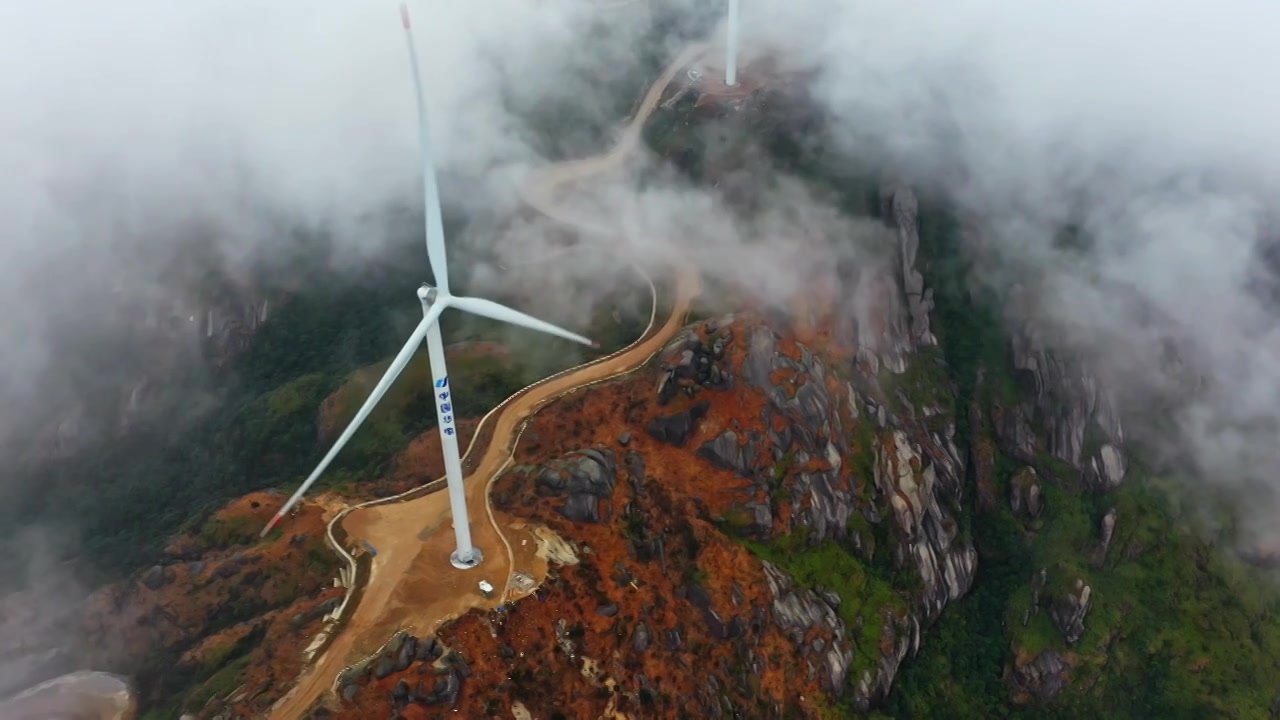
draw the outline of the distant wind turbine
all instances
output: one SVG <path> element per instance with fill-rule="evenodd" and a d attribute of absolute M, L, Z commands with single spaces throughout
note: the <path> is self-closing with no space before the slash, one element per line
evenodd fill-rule
<path fill-rule="evenodd" d="M 736 86 L 737 82 L 736 76 L 738 32 L 739 0 L 728 0 L 727 38 L 726 47 L 726 68 L 725 85 L 729 87 Z"/>
<path fill-rule="evenodd" d="M 401 4 L 401 15 L 407 41 L 418 108 L 425 209 L 426 241 L 429 264 L 436 281 L 436 288 L 424 283 L 417 291 L 424 317 L 352 421 L 312 473 L 263 530 L 263 536 L 295 505 L 349 440 L 406 366 L 424 339 L 427 345 L 451 510 L 457 547 L 450 559 L 454 566 L 462 569 L 474 567 L 484 559 L 481 551 L 472 545 L 454 416 L 455 401 L 448 376 L 443 342 L 438 323 L 441 312 L 451 307 L 478 315 L 551 334 L 593 347 L 600 347 L 587 338 L 489 300 L 451 295 L 449 287 L 443 224 L 418 61 L 407 7 Z"/>

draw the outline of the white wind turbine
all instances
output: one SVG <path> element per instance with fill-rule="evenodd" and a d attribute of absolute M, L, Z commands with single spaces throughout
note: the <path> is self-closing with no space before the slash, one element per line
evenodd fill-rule
<path fill-rule="evenodd" d="M 732 87 L 737 84 L 736 76 L 738 32 L 739 0 L 728 0 L 728 7 L 726 53 L 726 65 L 725 86 Z"/>
<path fill-rule="evenodd" d="M 417 291 L 424 317 L 352 421 L 312 473 L 263 530 L 263 536 L 291 509 L 327 467 L 360 426 L 406 366 L 424 339 L 427 345 L 451 510 L 457 546 L 450 559 L 454 566 L 462 569 L 474 567 L 483 559 L 481 551 L 472 545 L 453 409 L 454 402 L 447 372 L 443 341 L 437 321 L 443 311 L 451 307 L 485 317 L 540 331 L 594 347 L 599 345 L 582 336 L 489 300 L 451 295 L 449 288 L 444 234 L 422 87 L 407 6 L 401 5 L 402 20 L 407 40 L 418 106 L 425 209 L 426 241 L 429 264 L 436 281 L 436 288 L 424 283 Z"/>

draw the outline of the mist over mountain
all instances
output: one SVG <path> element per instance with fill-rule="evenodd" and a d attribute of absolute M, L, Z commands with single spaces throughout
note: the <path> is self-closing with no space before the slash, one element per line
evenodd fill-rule
<path fill-rule="evenodd" d="M 296 368 L 332 376 L 308 391 L 323 400 L 346 373 L 382 358 L 416 309 L 410 293 L 428 274 L 418 228 L 421 198 L 416 115 L 395 2 L 342 4 L 127 0 L 110 3 L 13 1 L 0 9 L 0 248 L 0 333 L 0 447 L 7 447 L 0 497 L 13 500 L 3 517 L 36 533 L 11 535 L 11 546 L 43 548 L 11 569 L 19 583 L 73 600 L 85 594 L 83 570 L 66 564 L 101 527 L 59 508 L 95 479 L 119 489 L 141 471 L 103 458 L 135 458 L 153 449 L 155 436 L 207 437 L 242 405 L 273 388 L 298 340 L 290 335 L 261 351 L 276 371 L 244 361 L 258 331 L 296 298 L 310 298 L 306 313 L 367 328 L 315 331 Z M 1267 30 L 1280 25 L 1280 8 L 1260 0 L 1230 0 L 1212 7 L 1152 2 L 834 1 L 745 0 L 742 10 L 742 62 L 777 58 L 823 118 L 822 155 L 828 164 L 887 177 L 954 208 L 964 227 L 971 293 L 1026 299 L 1004 320 L 1011 329 L 1033 323 L 1039 342 L 1081 358 L 1118 403 L 1127 431 L 1157 465 L 1184 469 L 1188 483 L 1234 508 L 1227 539 L 1248 549 L 1280 549 L 1273 519 L 1280 510 L 1280 326 L 1275 202 L 1280 191 L 1280 103 L 1254 78 L 1280 58 Z M 881 267 L 888 240 L 881 226 L 849 218 L 833 199 L 748 146 L 749 169 L 733 175 L 750 213 L 645 155 L 568 202 L 617 228 L 604 251 L 510 277 L 503 260 L 539 258 L 563 244 L 563 229 L 519 213 L 521 187 L 540 167 L 607 149 L 654 75 L 691 40 L 722 37 L 722 3 L 677 0 L 619 3 L 495 1 L 413 6 L 457 284 L 521 295 L 529 312 L 585 324 L 627 275 L 620 258 L 660 271 L 673 261 L 695 264 L 715 283 L 751 288 L 765 304 L 785 305 L 798 291 L 852 267 Z M 146 466 L 176 486 L 187 476 L 177 441 Z M 290 464 L 247 477 L 244 462 L 232 495 L 295 477 Z M 165 519 L 175 529 L 207 487 L 195 482 Z M 62 605 L 51 603 L 36 630 L 60 643 Z M 864 321 L 870 311 L 865 293 L 849 293 L 841 310 Z M 142 524 L 144 486 L 120 494 Z M 231 432 L 201 452 L 248 445 Z"/>

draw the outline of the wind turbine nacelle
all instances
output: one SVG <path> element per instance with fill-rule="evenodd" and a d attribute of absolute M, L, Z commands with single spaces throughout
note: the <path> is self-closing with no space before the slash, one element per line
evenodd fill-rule
<path fill-rule="evenodd" d="M 427 284 L 423 283 L 417 290 L 417 295 L 425 307 L 430 307 L 437 299 L 439 295 L 438 289 Z"/>

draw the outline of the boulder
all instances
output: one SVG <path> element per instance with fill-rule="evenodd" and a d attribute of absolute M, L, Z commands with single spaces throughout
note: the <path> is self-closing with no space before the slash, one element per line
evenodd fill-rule
<path fill-rule="evenodd" d="M 697 452 L 698 456 L 705 458 L 717 466 L 732 471 L 741 476 L 749 478 L 753 475 L 753 468 L 758 452 L 758 437 L 753 439 L 749 433 L 746 444 L 740 443 L 738 434 L 732 430 L 726 430 L 714 439 L 702 445 Z"/>
<path fill-rule="evenodd" d="M 1066 675 L 1070 668 L 1054 650 L 1044 650 L 1032 661 L 1023 665 L 1015 665 L 1010 675 L 1010 683 L 1016 699 L 1019 694 L 1027 695 L 1043 702 L 1050 701 L 1065 688 L 1067 681 Z"/>
<path fill-rule="evenodd" d="M 1074 591 L 1067 593 L 1055 600 L 1050 610 L 1050 615 L 1068 645 L 1074 644 L 1084 632 L 1084 622 L 1089 609 L 1092 590 L 1082 579 L 1077 579 Z"/>
<path fill-rule="evenodd" d="M 643 621 L 637 624 L 633 634 L 632 642 L 633 650 L 637 653 L 643 653 L 649 648 L 651 641 L 651 636 L 648 627 Z"/>
<path fill-rule="evenodd" d="M 566 502 L 557 510 L 571 521 L 597 523 L 602 520 L 599 510 L 600 500 L 611 498 L 616 484 L 616 459 L 614 453 L 607 449 L 585 449 L 572 452 L 560 459 L 548 463 L 537 477 L 537 492 L 543 496 L 567 496 Z"/>
<path fill-rule="evenodd" d="M 706 414 L 710 407 L 710 403 L 702 400 L 687 410 L 670 415 L 654 417 L 646 427 L 646 432 L 656 440 L 677 447 L 683 447 L 693 434 L 697 424 Z"/>

